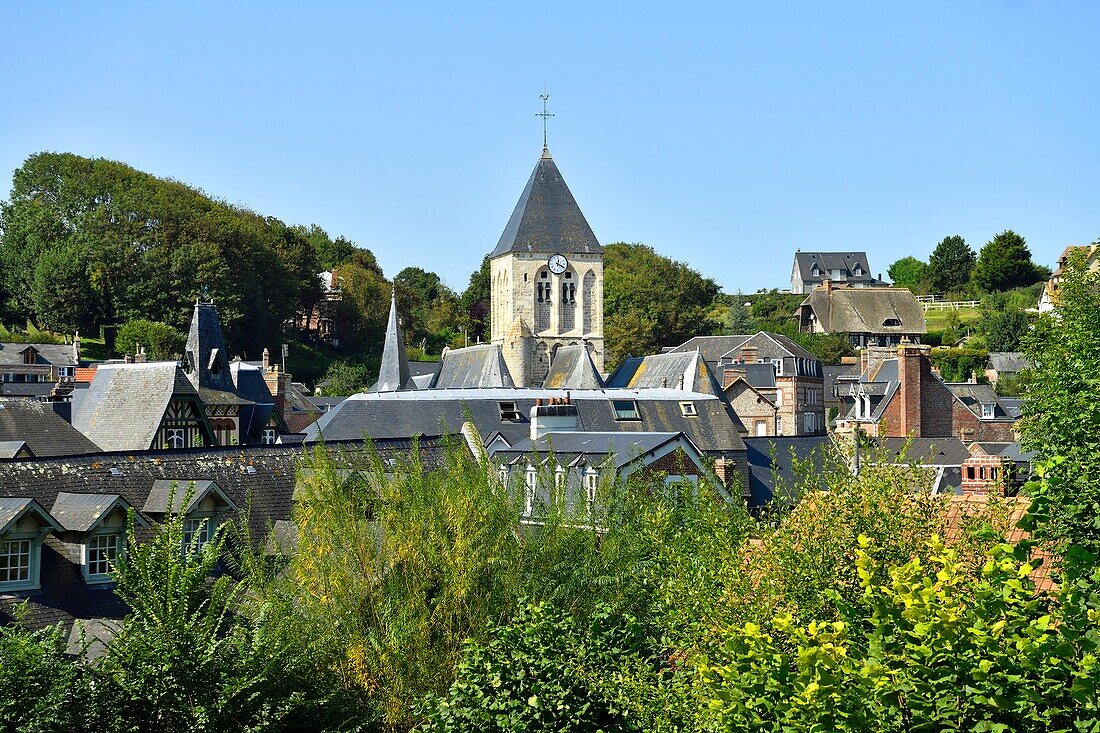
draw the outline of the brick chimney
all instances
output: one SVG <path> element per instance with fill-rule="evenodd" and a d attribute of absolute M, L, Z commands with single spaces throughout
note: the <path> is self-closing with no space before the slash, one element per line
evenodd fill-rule
<path fill-rule="evenodd" d="M 754 346 L 744 346 L 740 352 L 740 359 L 742 363 L 756 363 L 758 359 L 758 349 Z"/>
<path fill-rule="evenodd" d="M 280 414 L 285 416 L 285 409 L 286 397 L 292 378 L 292 374 L 280 370 L 277 364 L 269 368 L 264 369 L 262 373 L 266 384 L 269 390 L 273 396 L 276 407 Z"/>
<path fill-rule="evenodd" d="M 880 366 L 882 362 L 895 357 L 896 351 L 894 347 L 867 346 L 860 350 L 860 359 L 861 373 L 873 372 Z"/>
<path fill-rule="evenodd" d="M 827 278 L 823 280 L 822 285 L 823 290 L 828 294 L 831 293 L 832 288 L 832 284 L 831 279 Z"/>
<path fill-rule="evenodd" d="M 725 390 L 735 381 L 739 378 L 745 378 L 746 374 L 746 370 L 743 368 L 739 368 L 736 366 L 726 366 L 723 371 L 722 380 L 722 389 Z"/>
<path fill-rule="evenodd" d="M 930 347 L 904 342 L 897 346 L 899 387 L 898 394 L 901 401 L 900 437 L 910 436 L 922 437 L 922 384 L 923 374 L 929 371 L 929 361 Z"/>

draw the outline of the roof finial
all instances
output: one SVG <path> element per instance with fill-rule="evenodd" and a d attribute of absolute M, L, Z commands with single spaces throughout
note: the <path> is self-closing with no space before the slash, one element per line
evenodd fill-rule
<path fill-rule="evenodd" d="M 547 103 L 549 96 L 544 87 L 544 93 L 540 95 L 540 100 L 542 101 L 543 109 L 541 113 L 536 113 L 536 116 L 541 117 L 543 121 L 544 135 L 544 142 L 542 156 L 544 158 L 548 158 L 550 157 L 548 149 L 547 138 L 547 122 L 549 117 L 555 116 L 554 114 L 547 111 Z"/>

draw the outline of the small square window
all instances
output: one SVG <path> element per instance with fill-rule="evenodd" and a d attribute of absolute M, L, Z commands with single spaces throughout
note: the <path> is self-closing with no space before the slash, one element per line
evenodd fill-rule
<path fill-rule="evenodd" d="M 982 404 L 981 407 L 982 414 L 982 418 L 986 419 L 990 419 L 994 418 L 995 414 L 995 405 L 991 404 Z"/>
<path fill-rule="evenodd" d="M 612 406 L 617 421 L 636 420 L 640 420 L 640 417 L 635 400 L 611 400 Z"/>
<path fill-rule="evenodd" d="M 679 403 L 682 415 L 686 417 L 693 417 L 698 415 L 696 405 L 692 402 L 681 402 Z"/>
<path fill-rule="evenodd" d="M 211 533 L 211 520 L 208 516 L 199 518 L 192 518 L 186 519 L 184 526 L 184 543 L 185 551 L 190 551 L 193 542 L 197 544 L 196 550 L 200 550 L 209 542 Z"/>

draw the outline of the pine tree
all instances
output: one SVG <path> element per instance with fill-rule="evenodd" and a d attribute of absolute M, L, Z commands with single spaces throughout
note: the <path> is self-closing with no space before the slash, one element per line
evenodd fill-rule
<path fill-rule="evenodd" d="M 1041 278 L 1038 269 L 1032 260 L 1030 252 L 1023 237 L 1009 229 L 996 236 L 982 248 L 973 271 L 973 281 L 981 289 L 987 291 L 1001 291 L 1032 284 Z"/>
<path fill-rule="evenodd" d="M 976 258 L 974 252 L 960 235 L 953 235 L 943 239 L 935 249 L 930 257 L 927 270 L 929 281 L 934 291 L 940 293 L 961 289 L 968 283 Z"/>

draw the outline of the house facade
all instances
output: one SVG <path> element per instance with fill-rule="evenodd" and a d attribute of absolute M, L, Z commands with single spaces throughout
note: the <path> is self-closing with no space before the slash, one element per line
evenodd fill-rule
<path fill-rule="evenodd" d="M 808 294 L 827 280 L 835 284 L 844 284 L 856 288 L 870 287 L 883 284 L 880 278 L 872 276 L 868 258 L 865 252 L 804 252 L 796 250 L 791 279 L 791 292 L 797 294 Z"/>
<path fill-rule="evenodd" d="M 804 333 L 846 333 L 853 347 L 858 349 L 870 346 L 895 346 L 905 340 L 916 344 L 927 331 L 923 308 L 909 290 L 897 288 L 869 287 L 860 288 L 837 287 L 829 280 L 814 289 L 796 310 L 800 331 Z"/>
<path fill-rule="evenodd" d="M 0 392 L 4 383 L 33 383 L 67 381 L 73 380 L 80 362 L 80 339 L 78 333 L 70 344 L 0 343 Z"/>

